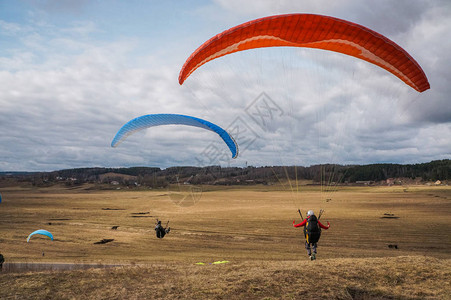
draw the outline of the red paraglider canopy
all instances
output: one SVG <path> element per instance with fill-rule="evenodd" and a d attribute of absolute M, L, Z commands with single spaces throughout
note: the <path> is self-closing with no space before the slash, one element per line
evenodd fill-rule
<path fill-rule="evenodd" d="M 315 48 L 343 53 L 372 63 L 392 73 L 417 91 L 422 92 L 430 88 L 427 78 L 419 64 L 403 49 L 391 40 L 376 32 L 363 26 L 350 22 L 332 17 L 309 14 L 289 14 L 266 17 L 247 22 L 227 30 L 213 37 L 202 45 L 189 57 L 180 71 L 179 80 L 180 85 L 198 68 L 207 62 L 222 56 L 240 51 L 257 48 L 283 46 Z"/>

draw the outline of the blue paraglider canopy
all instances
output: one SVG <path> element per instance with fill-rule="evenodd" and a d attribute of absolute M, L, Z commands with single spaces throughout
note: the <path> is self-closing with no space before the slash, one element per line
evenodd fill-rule
<path fill-rule="evenodd" d="M 230 150 L 234 159 L 238 156 L 238 147 L 232 136 L 226 131 L 220 127 L 208 121 L 190 116 L 175 114 L 151 114 L 135 118 L 126 123 L 116 134 L 111 144 L 112 148 L 117 146 L 130 135 L 138 131 L 151 127 L 163 125 L 185 125 L 203 128 L 214 132 L 220 136 L 226 144 Z"/>
<path fill-rule="evenodd" d="M 27 241 L 28 243 L 30 239 L 33 235 L 39 234 L 41 235 L 48 236 L 53 242 L 53 236 L 50 232 L 46 230 L 40 229 L 41 230 L 37 230 L 33 232 L 28 236 Z"/>

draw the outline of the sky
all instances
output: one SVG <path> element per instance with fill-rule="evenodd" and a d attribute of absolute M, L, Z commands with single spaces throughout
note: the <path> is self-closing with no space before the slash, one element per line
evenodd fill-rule
<path fill-rule="evenodd" d="M 219 165 L 243 167 L 248 166 L 298 165 L 307 166 L 323 163 L 355 164 L 388 163 L 411 164 L 451 158 L 451 32 L 451 2 L 446 0 L 396 0 L 364 1 L 354 0 L 280 1 L 258 0 L 174 1 L 0 0 L 0 171 L 47 171 L 85 167 L 121 167 L 144 166 L 154 167 Z M 231 27 L 257 18 L 284 13 L 311 13 L 331 16 L 360 24 L 384 35 L 402 47 L 422 66 L 432 88 L 422 93 L 417 92 L 383 69 L 351 57 L 322 50 L 282 47 L 246 51 L 219 58 L 200 67 L 180 86 L 178 75 L 185 61 L 196 48 L 213 36 Z M 190 115 L 210 121 L 227 130 L 237 141 L 240 151 L 238 159 L 232 159 L 227 147 L 215 133 L 189 126 L 159 126 L 135 133 L 114 149 L 110 144 L 117 131 L 129 120 L 145 114 L 172 113 Z"/>

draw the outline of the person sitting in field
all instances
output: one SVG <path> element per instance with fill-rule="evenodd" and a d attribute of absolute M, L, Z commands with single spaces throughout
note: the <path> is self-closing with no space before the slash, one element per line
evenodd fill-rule
<path fill-rule="evenodd" d="M 157 218 L 157 223 L 155 227 L 156 234 L 157 238 L 162 238 L 167 234 L 170 232 L 170 227 L 167 227 L 169 220 L 168 222 L 164 228 L 163 227 L 161 224 L 161 220 L 160 222 Z"/>
<path fill-rule="evenodd" d="M 321 228 L 326 230 L 330 227 L 330 223 L 327 221 L 327 226 L 323 225 L 314 214 L 312 210 L 307 211 L 307 218 L 300 223 L 295 225 L 295 220 L 293 220 L 293 227 L 304 227 L 304 235 L 306 240 L 305 242 L 305 246 L 308 255 L 311 260 L 315 260 L 317 252 L 317 243 L 321 235 Z M 312 252 L 313 249 L 313 254 Z"/>

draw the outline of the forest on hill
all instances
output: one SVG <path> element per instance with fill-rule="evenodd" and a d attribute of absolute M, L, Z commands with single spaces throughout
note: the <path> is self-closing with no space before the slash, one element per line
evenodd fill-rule
<path fill-rule="evenodd" d="M 286 180 L 309 180 L 313 184 L 329 183 L 342 184 L 373 184 L 388 183 L 395 184 L 400 183 L 400 178 L 404 182 L 434 182 L 439 181 L 445 183 L 451 179 L 451 160 L 446 159 L 417 164 L 386 164 L 346 165 L 330 164 L 307 166 L 267 166 L 257 167 L 249 166 L 244 168 L 236 167 L 223 167 L 219 166 L 197 167 L 192 166 L 172 167 L 164 169 L 153 167 L 110 168 L 100 167 L 67 169 L 49 172 L 0 172 L 0 179 L 4 181 L 13 180 L 23 182 L 30 182 L 34 185 L 39 186 L 64 182 L 67 186 L 86 183 L 105 183 L 118 185 L 137 186 L 162 187 L 175 183 L 196 184 L 234 185 L 251 184 L 270 184 Z"/>

